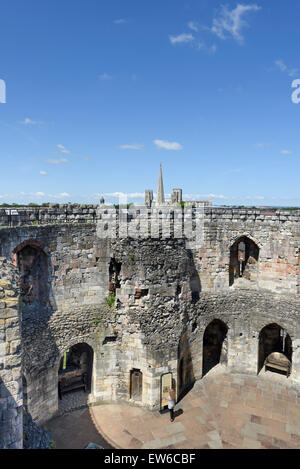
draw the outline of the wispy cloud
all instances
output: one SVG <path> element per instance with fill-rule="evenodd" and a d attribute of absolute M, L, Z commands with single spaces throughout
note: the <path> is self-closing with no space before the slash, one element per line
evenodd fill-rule
<path fill-rule="evenodd" d="M 61 144 L 57 144 L 56 146 L 57 150 L 50 153 L 53 154 L 69 154 L 67 155 L 71 154 L 71 151 L 69 150 Z"/>
<path fill-rule="evenodd" d="M 123 144 L 125 145 L 121 145 L 117 148 L 123 149 L 127 149 L 140 150 L 145 146 L 142 144 Z"/>
<path fill-rule="evenodd" d="M 40 172 L 41 175 L 47 175 L 48 173 L 46 171 L 42 170 Z"/>
<path fill-rule="evenodd" d="M 244 19 L 245 15 L 251 12 L 259 11 L 262 8 L 255 4 L 246 5 L 238 4 L 235 9 L 229 10 L 228 5 L 222 5 L 213 20 L 213 24 L 211 28 L 211 32 L 218 36 L 220 39 L 225 40 L 228 36 L 232 36 L 238 43 L 243 44 L 244 38 L 242 35 L 242 30 L 248 25 Z"/>
<path fill-rule="evenodd" d="M 228 170 L 223 173 L 224 175 L 228 175 L 233 174 L 240 173 L 243 171 L 239 168 L 235 168 L 237 169 L 232 169 Z"/>
<path fill-rule="evenodd" d="M 59 194 L 58 193 L 57 197 L 62 197 L 63 198 L 71 196 L 70 195 L 70 194 L 66 192 L 63 192 Z"/>
<path fill-rule="evenodd" d="M 279 153 L 282 155 L 291 155 L 292 153 L 292 151 L 288 150 L 283 150 Z"/>
<path fill-rule="evenodd" d="M 298 72 L 298 69 L 294 68 L 289 68 L 282 59 L 279 59 L 274 62 L 277 69 L 278 69 L 282 72 L 286 72 L 290 77 L 294 77 L 297 76 Z"/>
<path fill-rule="evenodd" d="M 183 147 L 180 143 L 176 142 L 171 142 L 163 140 L 154 140 L 153 143 L 159 148 L 169 150 L 182 150 L 183 148 Z"/>
<path fill-rule="evenodd" d="M 62 144 L 58 144 L 57 147 L 60 153 L 69 154 L 71 153 L 70 150 L 66 149 Z"/>
<path fill-rule="evenodd" d="M 34 193 L 32 193 L 30 194 L 37 197 L 41 197 L 45 196 L 45 193 L 44 192 L 38 192 Z"/>
<path fill-rule="evenodd" d="M 215 194 L 211 193 L 209 194 L 183 194 L 183 198 L 186 200 L 190 201 L 205 200 L 210 198 L 215 199 L 219 199 L 221 200 L 229 198 L 221 194 Z"/>
<path fill-rule="evenodd" d="M 59 164 L 68 163 L 68 160 L 65 158 L 60 158 L 56 159 L 48 158 L 49 159 L 45 159 L 45 163 L 46 162 L 50 164 L 54 164 L 57 165 Z"/>
<path fill-rule="evenodd" d="M 237 4 L 236 8 L 231 9 L 226 5 L 222 5 L 216 12 L 210 27 L 201 25 L 194 21 L 190 21 L 187 26 L 193 33 L 189 32 L 189 33 L 184 32 L 178 35 L 169 35 L 170 44 L 187 44 L 196 49 L 211 54 L 215 54 L 217 50 L 217 45 L 212 42 L 212 36 L 217 36 L 220 40 L 225 40 L 229 37 L 231 37 L 241 45 L 244 41 L 244 38 L 242 34 L 244 28 L 248 26 L 245 20 L 245 16 L 252 12 L 260 11 L 261 7 L 255 4 L 241 5 L 243 4 Z M 209 34 L 210 38 L 203 40 L 202 35 L 205 34 Z"/>
<path fill-rule="evenodd" d="M 198 24 L 196 22 L 190 21 L 188 24 L 189 29 L 194 30 L 192 31 L 198 32 Z"/>
<path fill-rule="evenodd" d="M 144 197 L 144 193 L 127 193 L 119 192 L 116 192 L 112 193 L 105 193 L 104 195 L 105 197 L 120 198 L 142 198 Z"/>
<path fill-rule="evenodd" d="M 260 142 L 258 144 L 257 142 L 254 146 L 258 148 L 263 148 L 270 147 L 271 145 L 270 143 Z"/>
<path fill-rule="evenodd" d="M 30 125 L 34 126 L 32 125 L 41 125 L 45 123 L 42 121 L 40 121 L 34 120 L 28 117 L 27 116 L 24 120 L 19 122 L 20 124 L 28 126 Z"/>
<path fill-rule="evenodd" d="M 107 73 L 102 73 L 104 74 L 99 75 L 100 80 L 105 81 L 112 80 L 113 76 L 111 74 Z"/>
<path fill-rule="evenodd" d="M 123 24 L 128 23 L 128 20 L 124 18 L 122 18 L 118 19 L 114 20 L 114 21 L 113 23 L 118 25 L 119 24 Z"/>
<path fill-rule="evenodd" d="M 67 197 L 71 197 L 71 195 L 69 193 L 65 192 L 60 192 L 62 193 L 54 194 L 47 194 L 47 197 L 55 199 L 62 199 Z"/>
<path fill-rule="evenodd" d="M 188 43 L 189 43 L 195 40 L 194 36 L 191 34 L 183 33 L 176 36 L 172 36 L 170 35 L 169 37 L 171 44 Z"/>
<path fill-rule="evenodd" d="M 281 71 L 285 71 L 287 70 L 287 66 L 285 64 L 282 60 L 277 60 L 276 59 L 275 64 Z"/>

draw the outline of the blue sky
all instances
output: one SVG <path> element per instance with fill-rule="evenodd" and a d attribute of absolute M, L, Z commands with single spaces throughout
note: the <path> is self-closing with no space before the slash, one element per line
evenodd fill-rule
<path fill-rule="evenodd" d="M 0 103 L 0 202 L 97 202 L 103 193 L 107 201 L 115 202 L 117 193 L 129 194 L 128 200 L 139 202 L 146 188 L 156 190 L 160 161 L 163 166 L 165 190 L 167 194 L 174 188 L 182 188 L 186 198 L 206 198 L 212 193 L 214 204 L 275 205 L 300 205 L 299 171 L 300 167 L 300 144 L 299 140 L 300 104 L 292 103 L 293 81 L 300 78 L 300 68 L 298 47 L 300 31 L 298 22 L 300 7 L 298 0 L 281 1 L 261 0 L 256 1 L 176 0 L 150 1 L 128 0 L 1 0 L 0 31 L 0 79 L 6 83 L 6 103 Z"/>

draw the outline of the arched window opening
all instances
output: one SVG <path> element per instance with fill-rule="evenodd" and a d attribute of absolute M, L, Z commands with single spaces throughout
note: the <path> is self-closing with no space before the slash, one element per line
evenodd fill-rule
<path fill-rule="evenodd" d="M 218 320 L 214 320 L 206 327 L 203 338 L 203 376 L 207 374 L 210 370 L 220 363 L 221 364 L 227 364 L 227 336 L 228 328 L 222 321 Z"/>
<path fill-rule="evenodd" d="M 58 390 L 60 399 L 62 398 L 63 394 L 76 391 L 82 390 L 90 392 L 91 388 L 93 364 L 93 351 L 91 347 L 85 343 L 81 343 L 73 346 L 65 352 L 60 361 L 58 380 Z"/>
<path fill-rule="evenodd" d="M 258 374 L 265 365 L 265 370 L 268 370 L 289 375 L 291 370 L 292 358 L 292 341 L 287 331 L 277 324 L 273 323 L 266 326 L 262 329 L 259 335 L 258 354 Z"/>
<path fill-rule="evenodd" d="M 253 282 L 257 282 L 258 276 L 258 270 L 259 248 L 254 241 L 245 236 L 243 236 L 236 241 L 232 246 L 230 250 L 229 280 L 229 285 L 232 286 L 237 279 L 243 278 L 249 281 Z"/>
<path fill-rule="evenodd" d="M 46 255 L 42 249 L 38 247 L 37 243 L 33 244 L 29 243 L 17 251 L 17 263 L 20 274 L 20 286 L 22 303 L 26 304 L 30 304 L 36 301 L 45 305 L 48 303 L 49 296 L 48 273 L 48 260 Z"/>
<path fill-rule="evenodd" d="M 121 269 L 121 263 L 118 263 L 113 257 L 110 262 L 109 269 L 109 294 L 115 294 L 116 289 L 120 287 L 120 283 L 119 276 Z"/>

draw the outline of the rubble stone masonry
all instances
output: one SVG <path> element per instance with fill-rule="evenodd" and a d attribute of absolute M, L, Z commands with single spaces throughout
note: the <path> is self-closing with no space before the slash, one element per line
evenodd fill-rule
<path fill-rule="evenodd" d="M 154 237 L 103 237 L 105 217 L 100 217 L 99 206 L 58 206 L 37 210 L 20 210 L 18 215 L 9 215 L 0 211 L 0 346 L 1 409 L 0 447 L 22 447 L 22 375 L 26 382 L 27 409 L 36 423 L 44 423 L 58 411 L 58 367 L 64 352 L 79 343 L 87 343 L 93 350 L 92 386 L 89 404 L 121 400 L 155 410 L 160 408 L 162 374 L 171 373 L 178 396 L 181 388 L 203 377 L 203 339 L 206 328 L 214 319 L 223 322 L 228 330 L 222 358 L 231 372 L 258 374 L 259 333 L 267 324 L 277 324 L 288 332 L 292 342 L 292 372 L 289 378 L 296 390 L 300 387 L 299 326 L 300 304 L 299 283 L 300 211 L 204 208 L 202 244 L 176 236 L 178 226 L 172 227 L 169 237 L 163 236 L 159 226 Z M 230 249 L 241 236 L 253 241 L 259 250 L 258 262 L 251 266 L 251 278 L 237 278 L 230 287 Z M 136 401 L 131 392 L 131 370 L 142 372 L 142 398 Z M 108 297 L 114 291 L 116 300 L 109 304 Z M 16 280 L 21 281 L 19 293 Z M 34 261 L 34 251 L 40 256 Z"/>

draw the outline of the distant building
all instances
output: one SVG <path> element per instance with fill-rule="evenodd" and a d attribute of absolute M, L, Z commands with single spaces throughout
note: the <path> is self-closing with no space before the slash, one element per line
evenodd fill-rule
<path fill-rule="evenodd" d="M 159 176 L 158 180 L 158 184 L 155 202 L 153 202 L 153 191 L 149 189 L 145 190 L 145 205 L 150 208 L 154 205 L 159 206 L 173 205 L 175 206 L 183 202 L 186 207 L 212 206 L 212 199 L 208 200 L 187 201 L 183 201 L 182 193 L 182 189 L 178 188 L 172 190 L 171 198 L 170 202 L 165 200 L 163 179 L 162 170 L 162 164 L 160 164 Z"/>

